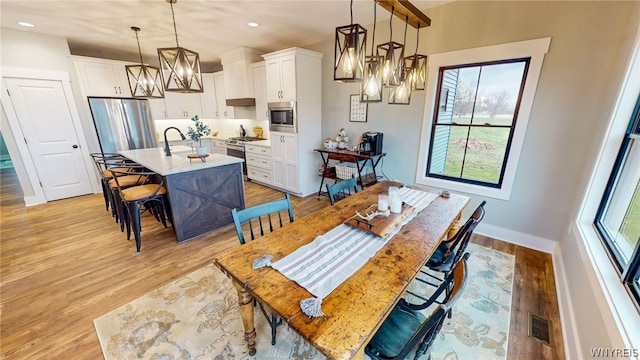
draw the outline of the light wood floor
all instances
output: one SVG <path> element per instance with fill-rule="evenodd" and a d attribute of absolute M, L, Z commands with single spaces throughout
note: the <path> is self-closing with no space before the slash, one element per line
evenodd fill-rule
<path fill-rule="evenodd" d="M 216 254 L 239 245 L 235 231 L 230 227 L 179 245 L 175 241 L 173 232 L 148 218 L 143 220 L 142 251 L 136 254 L 135 242 L 128 240 L 105 209 L 102 195 L 91 195 L 56 201 L 26 209 L 14 171 L 3 169 L 0 173 L 0 273 L 1 277 L 0 292 L 0 359 L 100 359 L 102 354 L 92 320 L 186 274 L 211 263 Z M 556 293 L 550 255 L 476 235 L 473 241 L 482 245 L 516 255 L 516 265 L 508 359 L 564 359 Z M 554 348 L 527 337 L 527 311 L 550 318 L 553 322 Z M 282 198 L 282 193 L 251 183 L 246 183 L 247 206 Z M 329 204 L 326 197 L 318 201 L 314 195 L 303 199 L 292 197 L 295 216 L 299 218 Z"/>

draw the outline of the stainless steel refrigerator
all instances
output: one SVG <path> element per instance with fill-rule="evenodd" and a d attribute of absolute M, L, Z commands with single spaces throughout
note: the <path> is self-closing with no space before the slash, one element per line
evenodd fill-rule
<path fill-rule="evenodd" d="M 113 153 L 123 150 L 127 150 L 156 147 L 158 146 L 155 125 L 150 111 L 149 102 L 145 99 L 89 97 L 88 99 L 94 123 L 97 133 L 101 149 L 103 153 Z"/>

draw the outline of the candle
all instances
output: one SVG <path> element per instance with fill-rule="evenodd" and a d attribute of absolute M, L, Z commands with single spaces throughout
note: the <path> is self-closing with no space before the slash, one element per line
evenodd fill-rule
<path fill-rule="evenodd" d="M 378 195 L 378 210 L 380 211 L 384 211 L 388 210 L 389 206 L 389 199 L 387 195 Z"/>

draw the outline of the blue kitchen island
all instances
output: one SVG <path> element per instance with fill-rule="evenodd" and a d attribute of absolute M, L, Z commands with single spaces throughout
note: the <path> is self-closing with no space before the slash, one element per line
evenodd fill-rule
<path fill-rule="evenodd" d="M 232 208 L 245 209 L 245 199 L 242 166 L 242 159 L 221 154 L 208 154 L 204 161 L 197 159 L 189 159 L 185 153 L 166 156 L 163 148 L 154 148 L 120 151 L 120 154 L 154 172 L 164 178 L 171 208 L 173 226 L 178 243 L 189 240 L 233 223 L 231 212 Z"/>

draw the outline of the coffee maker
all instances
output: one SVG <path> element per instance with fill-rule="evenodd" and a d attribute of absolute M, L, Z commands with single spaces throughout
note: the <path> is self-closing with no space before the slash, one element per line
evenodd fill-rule
<path fill-rule="evenodd" d="M 383 134 L 378 132 L 373 132 L 369 131 L 362 134 L 362 141 L 359 146 L 359 151 L 371 155 L 377 155 L 382 153 L 382 146 Z"/>

